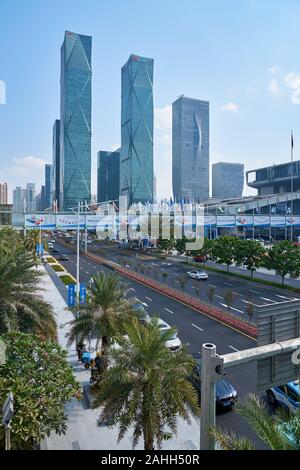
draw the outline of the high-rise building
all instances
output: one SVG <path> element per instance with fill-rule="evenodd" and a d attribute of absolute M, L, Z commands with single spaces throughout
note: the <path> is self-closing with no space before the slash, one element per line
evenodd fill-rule
<path fill-rule="evenodd" d="M 16 213 L 22 213 L 23 215 L 25 208 L 26 194 L 26 190 L 21 187 L 16 187 L 13 191 L 13 212 Z"/>
<path fill-rule="evenodd" d="M 244 165 L 240 163 L 234 163 L 220 162 L 212 165 L 212 197 L 223 199 L 238 198 L 242 196 L 244 184 Z"/>
<path fill-rule="evenodd" d="M 119 201 L 120 190 L 120 149 L 112 152 L 102 151 L 97 152 L 97 202 L 112 201 Z"/>
<path fill-rule="evenodd" d="M 28 213 L 32 213 L 36 212 L 36 195 L 35 184 L 33 183 L 28 183 L 26 187 L 25 194 L 26 208 L 26 212 Z"/>
<path fill-rule="evenodd" d="M 173 190 L 174 198 L 178 201 L 193 202 L 202 202 L 208 199 L 209 195 L 209 102 L 186 97 L 183 95 L 172 104 L 172 160 Z"/>
<path fill-rule="evenodd" d="M 136 202 L 152 202 L 153 198 L 153 81 L 153 59 L 134 55 L 130 55 L 129 59 L 122 68 L 121 75 L 121 140 L 120 163 L 120 194 L 128 197 L 129 204 Z"/>
<path fill-rule="evenodd" d="M 67 210 L 71 207 L 76 206 L 79 201 L 90 201 L 91 195 L 91 82 L 92 75 L 91 62 L 92 37 L 66 31 L 64 41 L 61 48 L 61 104 L 60 127 L 60 205 L 61 209 Z"/>
<path fill-rule="evenodd" d="M 7 183 L 0 183 L 0 204 L 8 204 L 8 188 Z"/>
<path fill-rule="evenodd" d="M 43 204 L 43 210 L 49 208 L 51 205 L 51 186 L 52 172 L 52 165 L 48 164 L 45 164 L 45 191 L 44 198 L 42 198 Z"/>
<path fill-rule="evenodd" d="M 54 123 L 53 128 L 52 152 L 52 188 L 51 203 L 55 203 L 55 205 L 58 209 L 60 206 L 60 120 L 56 119 Z"/>

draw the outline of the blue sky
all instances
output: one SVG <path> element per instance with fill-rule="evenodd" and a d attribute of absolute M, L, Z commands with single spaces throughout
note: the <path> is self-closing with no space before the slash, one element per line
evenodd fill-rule
<path fill-rule="evenodd" d="M 159 195 L 168 196 L 171 192 L 171 103 L 181 94 L 210 101 L 210 126 L 211 162 L 223 161 L 244 162 L 247 169 L 289 160 L 290 129 L 294 129 L 295 159 L 300 159 L 300 62 L 299 55 L 300 33 L 300 1 L 294 0 L 85 0 L 0 0 L 0 181 L 8 181 L 11 190 L 16 185 L 24 185 L 30 181 L 43 184 L 43 164 L 52 160 L 52 124 L 59 114 L 60 47 L 66 30 L 91 35 L 93 39 L 92 63 L 93 67 L 93 116 L 92 127 L 93 193 L 96 188 L 96 151 L 116 149 L 120 143 L 120 69 L 131 52 L 154 58 L 155 145 L 154 155 Z M 4 96 L 3 82 L 6 88 L 6 100 Z M 252 193 L 246 187 L 245 194 Z"/>

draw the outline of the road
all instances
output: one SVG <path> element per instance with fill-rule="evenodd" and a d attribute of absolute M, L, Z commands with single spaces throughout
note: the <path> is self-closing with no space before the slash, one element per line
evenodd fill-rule
<path fill-rule="evenodd" d="M 134 296 L 147 303 L 151 314 L 158 314 L 164 320 L 177 328 L 179 337 L 183 343 L 187 344 L 189 352 L 193 353 L 201 351 L 201 345 L 206 342 L 211 342 L 216 345 L 218 354 L 232 353 L 234 351 L 247 349 L 257 345 L 254 340 L 214 320 L 209 318 L 190 308 L 156 291 L 130 279 L 122 277 L 128 287 L 132 288 Z M 256 392 L 256 363 L 233 368 L 227 371 L 226 377 L 236 388 L 240 397 Z M 234 431 L 240 436 L 247 436 L 254 442 L 257 448 L 264 450 L 265 446 L 243 419 L 233 411 L 226 411 L 218 414 L 217 423 L 223 429 Z M 112 272 L 110 269 L 81 255 L 80 260 L 80 281 L 86 283 L 90 280 L 91 276 L 100 271 Z M 76 254 L 59 243 L 55 242 L 61 252 L 68 253 L 69 261 L 59 261 L 72 275 L 76 277 Z"/>

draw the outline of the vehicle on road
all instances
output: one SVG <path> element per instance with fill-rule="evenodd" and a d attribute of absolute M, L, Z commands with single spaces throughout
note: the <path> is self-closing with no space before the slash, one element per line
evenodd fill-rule
<path fill-rule="evenodd" d="M 296 380 L 283 385 L 271 388 L 266 391 L 269 403 L 274 406 L 279 406 L 283 407 L 287 409 L 294 414 L 300 411 L 300 384 L 299 380 Z"/>
<path fill-rule="evenodd" d="M 223 378 L 222 380 L 216 382 L 216 407 L 218 410 L 227 409 L 231 409 L 235 404 L 237 400 L 238 396 L 237 392 L 233 385 Z M 199 401 L 201 400 L 201 365 L 202 363 L 201 354 L 197 353 L 193 355 L 195 362 L 195 366 L 192 375 L 188 378 L 193 385 L 198 393 Z"/>
<path fill-rule="evenodd" d="M 65 253 L 61 253 L 59 258 L 61 261 L 65 261 L 69 260 L 69 258 L 67 254 Z"/>
<path fill-rule="evenodd" d="M 51 251 L 54 253 L 55 253 L 59 254 L 60 252 L 61 251 L 57 248 L 53 248 Z"/>
<path fill-rule="evenodd" d="M 48 249 L 53 249 L 54 246 L 52 242 L 48 242 L 47 246 L 48 244 Z"/>
<path fill-rule="evenodd" d="M 206 280 L 208 279 L 208 275 L 205 271 L 201 271 L 195 270 L 194 271 L 190 271 L 187 273 L 187 277 L 198 280 Z"/>
<path fill-rule="evenodd" d="M 194 257 L 194 261 L 196 262 L 200 262 L 203 263 L 207 261 L 208 257 L 207 255 L 198 255 Z"/>
<path fill-rule="evenodd" d="M 176 330 L 172 335 L 169 340 L 167 340 L 165 344 L 167 348 L 171 350 L 172 352 L 176 352 L 180 350 L 182 348 L 182 344 L 179 338 L 178 337 Z M 157 318 L 160 331 L 163 333 L 167 330 L 171 329 L 171 326 L 163 320 L 161 318 Z M 146 324 L 150 323 L 151 319 L 150 315 L 148 318 L 142 319 L 141 318 L 142 323 Z"/>
<path fill-rule="evenodd" d="M 143 319 L 149 318 L 150 317 L 148 312 L 146 309 L 148 308 L 148 304 L 136 298 L 133 299 L 132 308 L 133 310 L 137 315 L 140 320 Z"/>

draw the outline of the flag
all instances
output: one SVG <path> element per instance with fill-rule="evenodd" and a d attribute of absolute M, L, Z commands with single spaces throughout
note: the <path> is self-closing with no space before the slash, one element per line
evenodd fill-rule
<path fill-rule="evenodd" d="M 294 146 L 293 135 L 293 131 L 291 131 L 291 146 L 292 150 Z"/>

